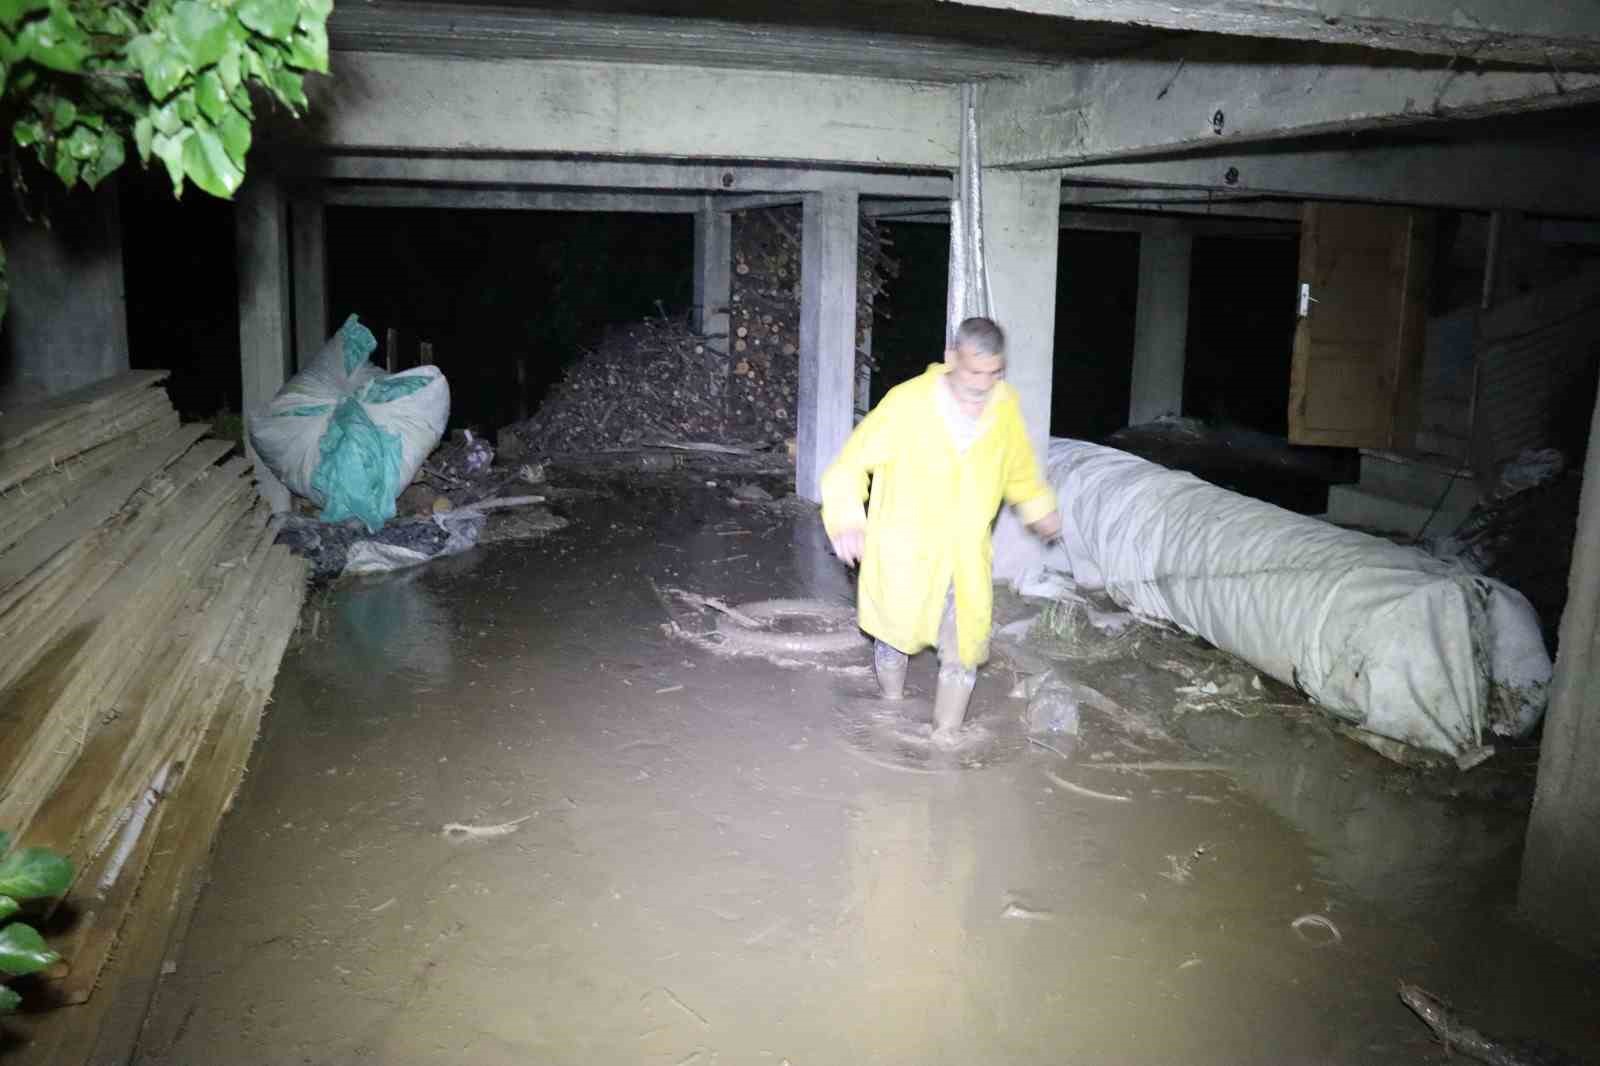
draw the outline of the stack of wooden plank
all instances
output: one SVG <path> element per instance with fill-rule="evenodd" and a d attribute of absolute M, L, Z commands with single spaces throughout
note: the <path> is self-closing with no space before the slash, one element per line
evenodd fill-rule
<path fill-rule="evenodd" d="M 237 787 L 282 655 L 298 619 L 306 581 L 305 563 L 274 542 L 268 513 L 232 443 L 206 438 L 206 427 L 181 425 L 156 372 L 140 370 L 27 409 L 0 413 L 0 732 L 0 826 L 28 845 L 49 846 L 71 858 L 79 876 L 47 925 L 65 963 L 30 992 L 30 1005 L 57 1004 L 34 1027 L 33 1051 L 52 1063 L 97 1061 L 130 1048 L 170 941 L 180 935 L 218 825 Z"/>

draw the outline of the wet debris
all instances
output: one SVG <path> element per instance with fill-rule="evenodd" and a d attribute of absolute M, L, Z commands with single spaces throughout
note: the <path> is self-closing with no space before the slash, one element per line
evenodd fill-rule
<path fill-rule="evenodd" d="M 1456 1011 L 1439 998 L 1416 985 L 1402 981 L 1399 985 L 1399 997 L 1428 1027 L 1449 1051 L 1458 1051 L 1475 1060 L 1494 1066 L 1577 1066 L 1578 1060 L 1558 1050 L 1520 1041 L 1506 1041 L 1489 1036 L 1467 1024 Z"/>

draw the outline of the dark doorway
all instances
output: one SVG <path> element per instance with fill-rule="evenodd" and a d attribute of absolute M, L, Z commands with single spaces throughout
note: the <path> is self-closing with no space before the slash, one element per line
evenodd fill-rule
<path fill-rule="evenodd" d="M 1295 323 L 1294 288 L 1298 258 L 1297 238 L 1201 237 L 1194 240 L 1191 280 L 1183 413 L 1209 422 L 1230 424 L 1281 437 L 1288 433 L 1287 412 Z"/>
<path fill-rule="evenodd" d="M 528 415 L 566 367 L 599 338 L 606 326 L 652 316 L 685 316 L 692 299 L 693 215 L 665 215 L 334 207 L 327 211 L 328 265 L 331 326 L 355 312 L 384 344 L 387 329 L 396 330 L 403 348 L 427 340 L 452 389 L 451 426 L 489 431 Z"/>
<path fill-rule="evenodd" d="M 1057 292 L 1051 424 L 1051 435 L 1098 441 L 1125 425 L 1129 408 L 1138 282 L 1139 234 L 1066 229 L 1061 232 L 1057 274 Z"/>
<path fill-rule="evenodd" d="M 211 419 L 221 411 L 240 411 L 241 389 L 237 276 L 235 262 L 234 205 L 190 188 L 181 200 L 175 199 L 165 169 L 128 168 L 119 176 L 130 366 L 136 369 L 165 369 L 171 372 L 167 389 L 174 405 L 185 419 Z"/>

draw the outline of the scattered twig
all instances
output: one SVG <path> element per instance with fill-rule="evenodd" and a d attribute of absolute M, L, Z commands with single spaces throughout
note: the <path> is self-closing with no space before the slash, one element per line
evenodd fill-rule
<path fill-rule="evenodd" d="M 473 839 L 493 839 L 509 835 L 514 832 L 525 822 L 531 819 L 534 815 L 527 815 L 520 818 L 500 824 L 487 826 L 476 826 L 453 822 L 445 824 L 442 828 L 442 834 L 447 840 L 458 841 Z"/>
<path fill-rule="evenodd" d="M 1046 776 L 1052 783 L 1073 793 L 1089 798 L 1115 802 L 1132 802 L 1132 798 L 1128 796 L 1101 792 L 1081 786 L 1060 777 L 1050 771 L 1046 771 Z"/>

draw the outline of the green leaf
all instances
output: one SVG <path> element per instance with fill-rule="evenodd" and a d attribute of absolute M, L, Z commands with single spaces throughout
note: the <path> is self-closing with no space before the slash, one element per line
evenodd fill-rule
<path fill-rule="evenodd" d="M 227 13 L 199 0 L 180 0 L 174 6 L 170 23 L 170 31 L 174 39 L 185 51 L 190 66 L 197 71 L 220 61 L 229 43 L 233 20 Z"/>
<path fill-rule="evenodd" d="M 200 116 L 200 112 L 196 99 L 196 94 L 192 88 L 177 95 L 172 102 L 181 121 L 190 125 L 194 124 Z"/>
<path fill-rule="evenodd" d="M 14 27 L 27 15 L 45 9 L 48 5 L 49 0 L 0 0 L 0 23 L 8 27 Z"/>
<path fill-rule="evenodd" d="M 28 58 L 40 65 L 53 70 L 70 73 L 80 72 L 93 52 L 89 36 L 78 24 L 69 10 L 63 6 L 52 6 L 47 17 L 26 23 L 18 33 L 17 41 Z"/>
<path fill-rule="evenodd" d="M 229 157 L 238 168 L 244 170 L 246 157 L 252 141 L 251 125 L 247 117 L 231 106 L 218 125 L 218 132 Z"/>
<path fill-rule="evenodd" d="M 21 904 L 16 900 L 9 896 L 0 896 L 0 921 L 9 918 L 20 910 Z"/>
<path fill-rule="evenodd" d="M 320 24 L 324 25 L 334 6 L 333 0 L 300 0 L 300 24 L 303 29 L 312 24 Z"/>
<path fill-rule="evenodd" d="M 191 71 L 183 49 L 165 38 L 152 34 L 145 34 L 134 39 L 128 46 L 128 57 L 139 70 L 152 96 L 158 101 L 163 100 L 171 94 Z"/>
<path fill-rule="evenodd" d="M 69 155 L 81 165 L 92 161 L 98 153 L 100 145 L 99 138 L 93 131 L 82 125 L 74 128 L 70 136 L 57 142 L 57 151 Z"/>
<path fill-rule="evenodd" d="M 295 33 L 289 49 L 289 63 L 301 69 L 326 74 L 328 70 L 329 49 L 328 36 L 325 26 L 314 25 L 309 28 L 303 28 Z"/>
<path fill-rule="evenodd" d="M 85 181 L 92 190 L 123 165 L 125 158 L 125 148 L 121 136 L 113 131 L 108 130 L 100 134 L 98 150 L 83 176 Z"/>
<path fill-rule="evenodd" d="M 300 18 L 300 12 L 297 0 L 240 0 L 235 9 L 239 21 L 251 30 L 275 41 L 287 42 Z"/>
<path fill-rule="evenodd" d="M 152 151 L 166 166 L 169 176 L 173 183 L 174 197 L 181 198 L 184 180 L 184 145 L 193 135 L 193 131 L 187 127 L 181 127 L 174 136 L 158 132 L 152 140 Z"/>
<path fill-rule="evenodd" d="M 0 985 L 0 1013 L 11 1013 L 20 1008 L 22 1000 L 19 994 L 7 986 Z"/>
<path fill-rule="evenodd" d="M 0 830 L 0 857 L 10 850 L 12 843 L 12 839 L 11 834 L 7 831 Z M 0 249 L 0 267 L 4 266 L 4 258 L 3 249 Z"/>
<path fill-rule="evenodd" d="M 216 72 L 225 91 L 231 95 L 242 83 L 241 55 L 244 45 L 240 42 L 232 40 L 218 62 Z"/>
<path fill-rule="evenodd" d="M 267 82 L 275 95 L 293 111 L 297 113 L 308 104 L 303 87 L 303 77 L 294 71 L 285 68 L 272 71 Z"/>
<path fill-rule="evenodd" d="M 58 152 L 55 157 L 54 172 L 65 187 L 69 189 L 73 188 L 77 183 L 81 167 L 81 162 L 69 153 L 63 152 Z"/>
<path fill-rule="evenodd" d="M 29 147 L 46 139 L 46 132 L 41 122 L 23 119 L 17 121 L 13 126 L 13 137 L 17 145 L 24 148 Z"/>
<path fill-rule="evenodd" d="M 201 189 L 219 198 L 230 199 L 243 180 L 244 173 L 230 158 L 217 132 L 211 128 L 197 126 L 183 148 L 184 173 Z"/>
<path fill-rule="evenodd" d="M 213 122 L 218 122 L 226 111 L 232 110 L 227 94 L 220 78 L 214 70 L 207 70 L 200 74 L 196 81 L 194 98 L 201 113 Z"/>
<path fill-rule="evenodd" d="M 39 933 L 29 925 L 13 922 L 0 931 L 0 972 L 13 976 L 20 976 L 34 973 L 59 961 L 60 955 L 49 948 Z"/>
<path fill-rule="evenodd" d="M 186 125 L 181 117 L 175 102 L 170 102 L 149 113 L 156 131 L 169 136 L 175 136 Z"/>
<path fill-rule="evenodd" d="M 75 122 L 78 114 L 76 105 L 72 100 L 57 96 L 52 109 L 52 121 L 56 130 L 61 131 L 69 129 Z"/>
<path fill-rule="evenodd" d="M 148 164 L 151 156 L 151 143 L 155 133 L 154 125 L 149 115 L 143 115 L 135 121 L 133 129 L 134 142 L 139 156 L 142 163 Z"/>
<path fill-rule="evenodd" d="M 57 896 L 63 894 L 70 885 L 74 875 L 71 862 L 47 848 L 29 847 L 13 852 L 0 861 L 0 894 L 24 900 Z"/>

